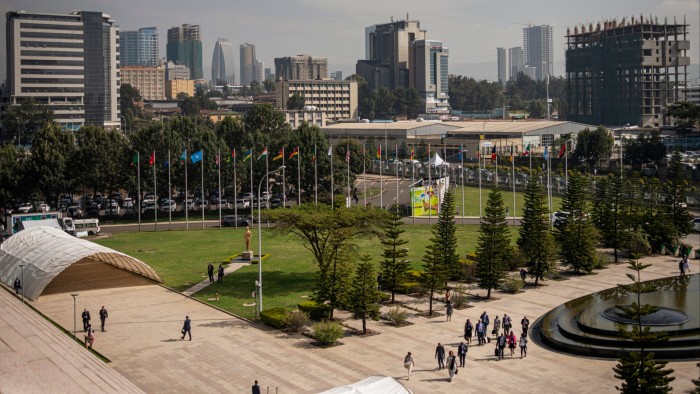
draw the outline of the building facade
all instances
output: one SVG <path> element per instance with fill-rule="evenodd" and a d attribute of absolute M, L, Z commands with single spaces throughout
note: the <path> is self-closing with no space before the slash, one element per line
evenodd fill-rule
<path fill-rule="evenodd" d="M 100 12 L 75 11 L 67 14 L 50 14 L 11 11 L 6 14 L 7 44 L 7 77 L 10 105 L 17 105 L 24 99 L 34 98 L 38 103 L 47 105 L 54 113 L 57 122 L 67 129 L 75 130 L 84 125 L 94 125 L 110 129 L 120 127 L 118 58 L 119 52 L 119 34 L 118 27 L 110 15 Z"/>
<path fill-rule="evenodd" d="M 120 66 L 121 78 L 121 84 L 128 84 L 135 88 L 140 92 L 141 96 L 144 100 L 165 100 L 165 70 L 163 66 L 152 67 L 138 66 Z"/>
<path fill-rule="evenodd" d="M 166 99 L 171 100 L 176 100 L 179 93 L 184 93 L 191 97 L 195 95 L 196 92 L 195 87 L 195 81 L 186 79 L 177 79 L 173 80 L 169 80 L 165 81 L 165 91 Z"/>
<path fill-rule="evenodd" d="M 212 60 L 212 86 L 223 85 L 231 86 L 235 85 L 235 70 L 232 44 L 226 38 L 218 38 L 215 44 Z"/>
<path fill-rule="evenodd" d="M 341 81 L 343 80 L 343 72 L 339 70 L 330 73 L 330 78 L 334 80 Z"/>
<path fill-rule="evenodd" d="M 524 61 L 523 52 L 521 47 L 514 47 L 508 49 L 508 70 L 510 74 L 508 79 L 513 79 L 517 77 L 520 72 L 524 72 Z"/>
<path fill-rule="evenodd" d="M 319 111 L 324 112 L 327 120 L 332 121 L 352 119 L 357 119 L 358 115 L 358 93 L 356 81 L 312 80 L 299 80 L 295 81 L 280 81 L 276 82 L 276 104 L 279 109 L 287 109 L 287 101 L 294 93 L 298 93 L 304 97 L 306 107 L 313 107 L 315 111 Z"/>
<path fill-rule="evenodd" d="M 190 78 L 195 79 L 203 79 L 202 50 L 202 43 L 200 37 L 200 25 L 194 25 L 184 24 L 181 26 L 168 29 L 167 56 L 167 60 L 176 64 L 185 65 L 190 69 Z"/>
<path fill-rule="evenodd" d="M 553 62 L 553 27 L 548 25 L 541 25 L 539 26 L 529 26 L 523 29 L 523 52 L 524 62 L 526 66 L 535 68 L 535 75 L 537 80 L 543 80 L 548 76 L 554 75 Z"/>
<path fill-rule="evenodd" d="M 326 127 L 327 123 L 327 117 L 326 112 L 319 110 L 312 106 L 307 106 L 306 109 L 300 110 L 285 110 L 285 122 L 289 124 L 294 131 L 305 122 L 309 123 L 311 125 L 315 125 L 321 128 Z"/>
<path fill-rule="evenodd" d="M 279 58 L 274 58 L 275 68 L 275 80 L 282 78 L 286 80 L 318 80 L 328 78 L 327 67 L 327 58 L 315 57 L 303 54 L 301 55 Z"/>
<path fill-rule="evenodd" d="M 643 127 L 658 127 L 668 123 L 665 114 L 666 106 L 679 100 L 682 94 L 682 89 L 687 86 L 687 68 L 691 63 L 686 51 L 690 49 L 688 25 L 684 23 L 658 23 L 656 19 L 632 17 L 580 26 L 567 30 L 566 57 L 567 96 L 568 106 L 567 119 L 586 123 L 616 126 L 628 124 Z"/>
<path fill-rule="evenodd" d="M 120 66 L 143 66 L 154 67 L 160 65 L 159 46 L 159 40 L 157 27 L 147 27 L 134 31 L 120 31 L 119 35 L 120 39 Z"/>
<path fill-rule="evenodd" d="M 253 80 L 254 74 L 254 68 L 256 63 L 255 44 L 246 43 L 241 45 L 240 46 L 240 77 L 242 86 L 249 86 Z"/>
<path fill-rule="evenodd" d="M 265 80 L 264 75 L 265 63 L 261 61 L 258 60 L 257 59 L 253 68 L 253 76 L 252 80 L 258 82 L 262 85 L 263 81 Z"/>
<path fill-rule="evenodd" d="M 506 52 L 506 48 L 498 47 L 497 50 L 497 79 L 503 88 L 504 87 L 509 78 L 508 77 L 508 69 L 506 65 L 507 63 Z"/>
<path fill-rule="evenodd" d="M 189 68 L 185 65 L 179 65 L 169 61 L 165 65 L 165 80 L 184 79 L 190 79 L 190 72 Z"/>
<path fill-rule="evenodd" d="M 415 87 L 425 104 L 424 113 L 450 113 L 449 96 L 449 71 L 448 67 L 449 49 L 443 45 L 442 41 L 428 40 L 417 40 L 412 44 L 411 49 L 410 67 L 412 71 L 411 76 L 410 86 Z"/>

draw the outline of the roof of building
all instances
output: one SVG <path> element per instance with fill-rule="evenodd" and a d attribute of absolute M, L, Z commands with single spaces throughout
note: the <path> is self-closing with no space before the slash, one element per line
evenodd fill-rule
<path fill-rule="evenodd" d="M 427 122 L 409 121 L 404 122 L 380 122 L 358 123 L 340 123 L 327 126 L 323 129 L 334 130 L 365 130 L 369 129 L 378 130 L 410 130 L 438 124 L 447 126 L 456 129 L 458 125 L 451 123 L 435 122 L 425 121 Z"/>
<path fill-rule="evenodd" d="M 557 127 L 566 126 L 575 128 L 581 130 L 587 127 L 590 128 L 594 126 L 574 122 L 562 121 L 534 120 L 492 120 L 488 121 L 469 121 L 451 122 L 449 123 L 460 128 L 451 131 L 451 133 L 479 133 L 483 132 L 488 133 L 500 132 L 509 133 L 527 133 L 552 127 Z"/>
<path fill-rule="evenodd" d="M 12 288 L 15 278 L 20 277 L 22 269 L 19 265 L 24 265 L 23 284 L 24 295 L 31 300 L 36 300 L 53 279 L 67 268 L 85 258 L 98 262 L 108 264 L 117 268 L 137 274 L 157 282 L 162 283 L 161 279 L 153 269 L 143 262 L 130 256 L 92 242 L 76 238 L 58 229 L 49 227 L 35 227 L 18 232 L 0 245 L 0 281 Z"/>

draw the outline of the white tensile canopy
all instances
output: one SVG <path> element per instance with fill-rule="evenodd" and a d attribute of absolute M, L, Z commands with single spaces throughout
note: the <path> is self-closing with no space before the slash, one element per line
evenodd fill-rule
<path fill-rule="evenodd" d="M 74 265 L 79 266 L 101 267 L 109 264 L 111 270 L 117 269 L 130 272 L 158 283 L 163 282 L 153 269 L 143 262 L 135 258 L 89 241 L 76 238 L 59 229 L 44 226 L 29 228 L 19 232 L 0 244 L 0 281 L 11 288 L 15 279 L 20 277 L 22 271 L 20 265 L 24 265 L 23 281 L 22 285 L 25 297 L 36 301 L 43 291 L 60 273 Z M 71 280 L 81 280 L 85 282 L 93 280 L 95 270 L 85 273 L 81 279 L 79 268 L 77 272 L 72 272 Z M 123 273 L 121 275 L 134 276 Z"/>
<path fill-rule="evenodd" d="M 425 165 L 430 166 L 444 166 L 449 167 L 449 163 L 448 163 L 441 158 L 437 152 L 435 152 L 428 162 L 424 163 Z"/>
<path fill-rule="evenodd" d="M 394 378 L 385 376 L 371 376 L 363 380 L 349 385 L 339 386 L 323 392 L 319 394 L 412 394 L 412 391 L 404 386 Z"/>

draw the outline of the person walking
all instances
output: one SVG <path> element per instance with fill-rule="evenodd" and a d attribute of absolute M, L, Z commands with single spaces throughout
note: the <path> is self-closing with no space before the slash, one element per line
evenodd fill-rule
<path fill-rule="evenodd" d="M 223 283 L 224 273 L 224 268 L 222 264 L 220 264 L 218 268 L 218 277 L 217 282 L 219 283 Z"/>
<path fill-rule="evenodd" d="M 210 262 L 208 265 L 207 270 L 210 283 L 213 283 L 214 281 L 214 267 L 212 263 Z"/>
<path fill-rule="evenodd" d="M 453 312 L 453 307 L 450 301 L 447 301 L 446 308 L 446 321 L 451 321 L 451 319 Z"/>
<path fill-rule="evenodd" d="M 478 344 L 480 346 L 483 344 L 484 340 L 484 333 L 483 335 L 484 326 L 481 320 L 479 320 L 476 325 L 476 332 Z"/>
<path fill-rule="evenodd" d="M 484 311 L 480 318 L 484 326 L 484 330 L 483 331 L 485 336 L 487 332 L 488 334 L 488 328 L 490 321 L 489 317 L 486 311 Z"/>
<path fill-rule="evenodd" d="M 468 345 L 463 342 L 462 341 L 458 347 L 459 365 L 460 367 L 464 367 L 465 365 L 466 356 L 468 351 Z"/>
<path fill-rule="evenodd" d="M 520 273 L 521 280 L 522 280 L 524 284 L 526 281 L 527 272 L 526 271 L 524 268 L 521 268 Z"/>
<path fill-rule="evenodd" d="M 92 349 L 95 337 L 94 336 L 94 332 L 90 324 L 89 323 L 86 330 L 85 343 L 85 347 L 89 349 Z"/>
<path fill-rule="evenodd" d="M 457 373 L 457 361 L 453 351 L 449 351 L 449 355 L 447 359 L 447 363 L 449 375 L 449 380 L 451 383 L 454 377 Z"/>
<path fill-rule="evenodd" d="M 187 333 L 189 335 L 189 339 L 190 341 L 192 340 L 191 333 L 191 321 L 188 315 L 186 318 L 183 325 L 182 332 L 182 336 L 181 338 L 183 341 Z"/>
<path fill-rule="evenodd" d="M 451 301 L 451 293 L 450 289 L 447 289 L 445 293 L 445 299 L 446 303 L 450 303 Z"/>
<path fill-rule="evenodd" d="M 529 324 L 530 324 L 529 320 L 525 315 L 521 321 L 521 325 L 523 334 L 521 335 L 526 336 L 529 328 Z"/>
<path fill-rule="evenodd" d="M 513 331 L 510 331 L 510 333 L 508 337 L 508 344 L 510 352 L 510 353 L 511 358 L 514 354 L 516 346 L 517 340 L 517 339 Z"/>
<path fill-rule="evenodd" d="M 17 277 L 14 282 L 14 290 L 18 296 L 22 288 L 22 285 L 20 279 Z"/>
<path fill-rule="evenodd" d="M 108 313 L 104 306 L 103 305 L 101 309 L 99 312 L 99 316 L 101 323 L 101 331 L 104 332 L 105 330 L 105 324 L 106 320 L 108 317 Z"/>
<path fill-rule="evenodd" d="M 407 380 L 411 380 L 410 379 L 414 365 L 414 361 L 411 352 L 408 352 L 404 359 L 404 368 L 406 368 L 407 372 Z"/>
<path fill-rule="evenodd" d="M 511 317 L 507 316 L 507 314 L 504 314 L 503 321 L 504 333 L 508 333 L 511 332 L 512 324 L 512 322 Z"/>
<path fill-rule="evenodd" d="M 470 320 L 471 319 L 467 319 L 464 330 L 464 338 L 470 345 L 472 336 L 473 330 L 473 325 Z"/>
<path fill-rule="evenodd" d="M 519 343 L 521 355 L 520 358 L 526 357 L 527 353 L 527 345 L 528 341 L 525 332 L 523 332 L 520 339 Z"/>
<path fill-rule="evenodd" d="M 438 363 L 438 370 L 443 369 L 445 366 L 445 350 L 442 344 L 438 342 L 435 353 L 435 358 L 437 359 Z"/>
<path fill-rule="evenodd" d="M 497 314 L 493 322 L 494 326 L 493 330 L 492 331 L 492 335 L 497 336 L 499 332 L 501 324 L 501 320 L 500 320 L 498 315 Z"/>
<path fill-rule="evenodd" d="M 254 384 L 252 387 L 252 394 L 261 394 L 260 385 L 259 387 L 258 380 L 255 380 Z"/>
<path fill-rule="evenodd" d="M 91 319 L 89 311 L 86 309 L 84 309 L 84 311 L 81 315 L 83 324 L 83 328 L 86 333 L 87 331 L 87 329 L 90 324 L 90 319 Z"/>
<path fill-rule="evenodd" d="M 501 333 L 498 337 L 496 343 L 497 355 L 499 360 L 503 359 L 504 357 L 504 350 L 506 346 L 507 342 L 506 338 L 505 338 L 504 334 Z"/>
<path fill-rule="evenodd" d="M 685 269 L 685 265 L 683 260 L 681 259 L 679 263 L 679 266 L 680 276 L 686 276 Z"/>

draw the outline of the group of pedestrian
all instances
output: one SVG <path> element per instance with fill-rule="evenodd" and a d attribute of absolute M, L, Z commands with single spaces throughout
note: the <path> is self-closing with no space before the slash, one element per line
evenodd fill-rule
<path fill-rule="evenodd" d="M 95 339 L 94 331 L 91 324 L 91 317 L 90 313 L 86 307 L 81 315 L 83 326 L 83 330 L 85 333 L 85 346 L 91 349 L 94 343 Z M 105 330 L 105 324 L 108 317 L 108 313 L 104 305 L 99 312 L 99 316 L 101 324 L 101 331 L 104 332 Z"/>
<path fill-rule="evenodd" d="M 209 263 L 207 269 L 208 276 L 211 284 L 214 282 L 214 265 L 211 263 Z M 223 283 L 224 273 L 224 268 L 222 264 L 219 264 L 219 266 L 217 272 L 218 276 L 217 279 L 217 283 Z"/>
<path fill-rule="evenodd" d="M 527 334 L 530 322 L 525 315 L 521 321 L 522 334 L 519 341 L 512 329 L 512 318 L 505 313 L 502 319 L 497 315 L 493 321 L 493 329 L 489 332 L 496 340 L 496 346 L 494 350 L 494 354 L 499 360 L 503 359 L 506 346 L 510 349 L 510 356 L 514 356 L 516 347 L 519 346 L 521 351 L 520 358 L 526 357 L 527 353 Z M 464 328 L 464 338 L 466 342 L 470 344 L 474 334 L 476 335 L 479 347 L 491 340 L 488 329 L 490 322 L 489 314 L 484 310 L 474 327 L 470 319 L 467 319 Z"/>
<path fill-rule="evenodd" d="M 446 353 L 445 347 L 440 343 L 438 343 L 435 352 L 435 358 L 438 364 L 437 370 L 448 369 L 449 381 L 452 382 L 459 369 L 465 366 L 467 351 L 468 353 L 468 346 L 462 341 L 457 348 L 457 354 L 455 355 L 454 351 L 450 350 Z M 415 363 L 411 352 L 408 352 L 404 359 L 404 367 L 407 371 L 407 380 L 410 380 Z"/>

